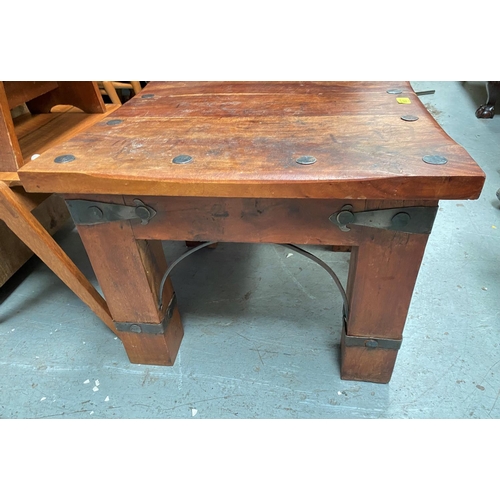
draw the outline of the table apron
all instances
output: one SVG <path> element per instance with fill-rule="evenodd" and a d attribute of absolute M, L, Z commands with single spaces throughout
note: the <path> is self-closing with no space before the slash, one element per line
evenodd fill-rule
<path fill-rule="evenodd" d="M 351 231 L 343 232 L 330 221 L 329 217 L 347 204 L 352 205 L 354 211 L 416 206 L 437 206 L 437 201 L 374 201 L 366 200 L 254 199 L 182 197 L 153 197 L 141 196 L 140 200 L 158 213 L 146 224 L 142 224 L 137 220 L 131 222 L 135 238 L 149 240 L 209 241 L 259 243 L 287 243 L 321 245 L 354 246 L 384 230 L 373 228 L 352 226 Z M 124 201 L 126 205 L 134 206 L 134 200 L 138 198 L 125 196 Z M 81 199 L 91 199 L 82 195 Z"/>

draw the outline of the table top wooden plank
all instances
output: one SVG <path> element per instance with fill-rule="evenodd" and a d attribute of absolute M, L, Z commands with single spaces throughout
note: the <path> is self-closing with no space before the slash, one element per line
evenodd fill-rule
<path fill-rule="evenodd" d="M 152 82 L 142 92 L 99 123 L 43 154 L 20 171 L 21 180 L 28 191 L 44 191 L 64 193 L 187 196 L 325 198 L 368 199 L 456 199 L 478 198 L 484 181 L 484 174 L 467 152 L 445 133 L 424 107 L 407 82 Z M 430 165 L 421 160 L 424 155 L 442 155 L 449 161 L 444 165 Z M 193 162 L 183 165 L 172 164 L 172 159 L 180 154 L 193 156 Z M 295 160 L 302 155 L 315 156 L 316 164 L 300 166 Z M 54 163 L 54 157 L 73 154 L 77 160 L 64 164 Z M 403 121 L 401 115 L 418 115 L 418 121 Z M 412 104 L 398 104 L 396 97 L 408 97 Z M 386 93 L 389 88 L 399 88 L 403 92 L 398 95 Z M 107 125 L 110 119 L 123 120 L 118 125 Z"/>
<path fill-rule="evenodd" d="M 414 105 L 422 105 L 407 82 L 384 82 L 384 91 L 381 95 L 380 85 L 375 82 L 270 82 L 255 83 L 243 82 L 224 83 L 180 82 L 176 84 L 163 84 L 158 89 L 158 83 L 150 84 L 143 95 L 152 97 L 131 100 L 120 112 L 120 117 L 160 117 L 231 116 L 235 117 L 254 116 L 329 116 L 343 114 L 355 115 L 380 114 L 401 114 L 405 107 L 397 103 L 397 97 L 416 97 Z M 395 95 L 387 94 L 385 90 L 395 88 L 401 89 L 401 94 Z M 381 99 L 375 99 L 374 93 L 380 95 Z"/>

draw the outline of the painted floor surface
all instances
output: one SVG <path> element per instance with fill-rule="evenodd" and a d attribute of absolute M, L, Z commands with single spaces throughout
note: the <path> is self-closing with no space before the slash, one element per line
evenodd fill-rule
<path fill-rule="evenodd" d="M 342 381 L 339 374 L 339 345 L 341 322 L 341 299 L 329 275 L 314 263 L 284 247 L 269 245 L 221 244 L 215 249 L 204 249 L 179 265 L 172 276 L 186 332 L 174 367 L 131 365 L 120 342 L 43 263 L 34 257 L 0 292 L 0 418 L 61 418 L 84 419 L 121 418 L 487 418 L 500 418 L 500 315 L 500 207 L 495 194 L 500 185 L 500 114 L 491 120 L 478 120 L 473 112 L 486 98 L 485 82 L 412 82 L 416 90 L 435 89 L 435 94 L 420 97 L 447 133 L 467 150 L 488 176 L 479 201 L 442 201 L 417 282 L 393 377 L 388 385 Z M 76 230 L 70 224 L 55 238 L 93 283 L 98 286 Z M 319 246 L 307 248 L 333 267 L 345 285 L 350 254 L 331 252 Z M 163 244 L 170 262 L 186 250 L 182 242 Z"/>

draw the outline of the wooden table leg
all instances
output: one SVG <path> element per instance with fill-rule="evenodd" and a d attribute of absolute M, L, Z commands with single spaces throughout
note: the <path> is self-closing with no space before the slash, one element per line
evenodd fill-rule
<path fill-rule="evenodd" d="M 380 230 L 375 230 L 368 233 L 359 246 L 352 248 L 347 294 L 350 306 L 347 322 L 347 337 L 343 333 L 341 345 L 341 378 L 349 380 L 357 380 L 386 383 L 390 380 L 396 359 L 398 343 L 402 338 L 402 334 L 415 283 L 423 256 L 428 236 L 423 234 L 411 234 Z"/>
<path fill-rule="evenodd" d="M 165 321 L 165 311 L 174 293 L 170 279 L 165 284 L 163 294 L 163 306 L 161 311 L 158 306 L 158 288 L 167 265 L 160 241 L 135 240 L 129 220 L 95 225 L 77 225 L 78 229 L 92 265 L 102 289 L 117 329 L 121 328 L 120 323 L 129 323 L 129 331 L 118 331 L 131 363 L 173 366 L 183 335 L 183 329 L 179 312 L 176 305 L 170 320 Z M 107 197 L 108 202 L 123 203 L 123 197 Z M 151 326 L 162 329 L 160 333 L 146 333 Z"/>

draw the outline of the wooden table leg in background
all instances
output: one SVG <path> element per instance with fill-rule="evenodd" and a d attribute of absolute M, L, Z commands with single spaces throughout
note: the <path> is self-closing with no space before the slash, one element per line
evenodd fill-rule
<path fill-rule="evenodd" d="M 183 335 L 183 329 L 177 305 L 173 309 L 171 318 L 165 318 L 165 312 L 173 297 L 174 293 L 170 280 L 166 281 L 163 292 L 163 308 L 159 309 L 158 289 L 167 265 L 160 241 L 135 240 L 130 221 L 117 221 L 94 225 L 76 225 L 109 307 L 112 316 L 131 363 L 173 366 Z M 123 197 L 119 196 L 99 197 L 100 201 L 111 203 L 123 203 Z"/>
<path fill-rule="evenodd" d="M 357 380 L 386 383 L 390 380 L 393 370 L 414 287 L 428 238 L 427 234 L 410 234 L 399 232 L 378 230 L 368 232 L 358 246 L 352 248 L 347 293 L 350 306 L 347 322 L 347 336 L 342 335 L 341 350 L 341 378 L 349 380 Z"/>

